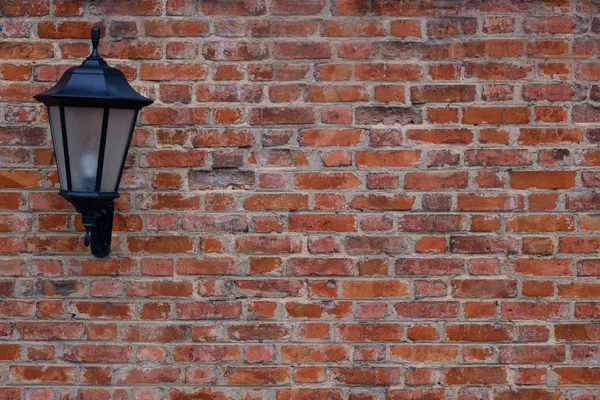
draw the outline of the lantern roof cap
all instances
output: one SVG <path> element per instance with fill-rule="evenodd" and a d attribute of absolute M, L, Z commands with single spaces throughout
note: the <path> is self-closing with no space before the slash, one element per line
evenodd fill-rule
<path fill-rule="evenodd" d="M 154 102 L 138 93 L 133 89 L 123 74 L 119 69 L 109 66 L 103 58 L 98 54 L 98 45 L 100 37 L 100 30 L 97 26 L 91 30 L 91 37 L 93 48 L 91 54 L 78 66 L 69 68 L 52 88 L 33 97 L 48 106 L 54 105 L 85 106 L 139 109 Z"/>

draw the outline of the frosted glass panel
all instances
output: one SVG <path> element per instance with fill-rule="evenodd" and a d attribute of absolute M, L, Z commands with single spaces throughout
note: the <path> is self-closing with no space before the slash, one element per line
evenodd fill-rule
<path fill-rule="evenodd" d="M 62 190 L 68 190 L 67 184 L 66 169 L 64 154 L 64 146 L 62 138 L 62 133 L 60 115 L 60 110 L 58 106 L 50 106 L 48 109 L 51 131 L 54 148 L 54 152 L 56 160 L 60 183 Z"/>
<path fill-rule="evenodd" d="M 97 170 L 103 114 L 104 110 L 101 108 L 79 107 L 65 107 L 65 119 L 67 131 L 69 156 L 72 186 L 71 190 L 75 191 L 94 192 Z"/>
<path fill-rule="evenodd" d="M 136 110 L 122 109 L 110 109 L 107 133 L 106 148 L 103 167 L 103 173 L 101 187 L 101 192 L 111 192 L 117 190 L 120 178 L 121 165 L 126 155 L 128 145 L 135 121 L 136 114 Z"/>

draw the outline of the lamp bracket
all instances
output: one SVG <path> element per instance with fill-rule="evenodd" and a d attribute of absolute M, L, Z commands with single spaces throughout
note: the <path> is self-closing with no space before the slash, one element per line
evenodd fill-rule
<path fill-rule="evenodd" d="M 84 223 L 86 229 L 85 246 L 91 245 L 91 251 L 93 255 L 100 258 L 105 257 L 110 253 L 112 230 L 114 211 L 114 203 L 111 201 L 103 207 L 100 213 L 90 217 L 93 219 L 91 226 Z M 83 218 L 84 222 L 87 217 L 84 214 Z"/>
<path fill-rule="evenodd" d="M 94 192 L 80 192 L 64 191 L 62 190 L 58 193 L 72 204 L 78 212 L 82 214 L 82 224 L 86 230 L 84 244 L 91 247 L 92 254 L 97 257 L 106 257 L 110 252 L 114 211 L 114 200 L 120 196 L 117 192 L 96 193 Z"/>

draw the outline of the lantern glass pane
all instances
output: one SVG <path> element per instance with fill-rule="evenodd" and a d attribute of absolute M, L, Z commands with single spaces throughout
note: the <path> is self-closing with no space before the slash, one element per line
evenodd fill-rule
<path fill-rule="evenodd" d="M 48 110 L 51 132 L 58 172 L 60 184 L 62 190 L 68 190 L 67 184 L 66 171 L 64 152 L 64 143 L 62 139 L 62 129 L 60 115 L 60 110 L 59 106 L 49 106 Z"/>
<path fill-rule="evenodd" d="M 109 116 L 102 176 L 101 187 L 101 192 L 110 192 L 117 191 L 123 164 L 127 156 L 127 152 L 135 122 L 136 114 L 136 110 L 126 109 L 110 109 Z"/>
<path fill-rule="evenodd" d="M 64 111 L 68 145 L 69 161 L 72 185 L 71 191 L 94 192 L 97 173 L 98 158 L 101 136 L 103 114 L 104 110 L 101 108 L 83 107 L 65 107 Z"/>

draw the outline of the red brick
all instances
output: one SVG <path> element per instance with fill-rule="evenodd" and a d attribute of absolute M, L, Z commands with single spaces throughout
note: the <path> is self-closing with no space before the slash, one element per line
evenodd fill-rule
<path fill-rule="evenodd" d="M 446 107 L 444 108 L 428 108 L 427 114 L 429 119 L 432 122 L 441 124 L 454 122 L 458 122 L 458 108 L 450 108 Z"/>
<path fill-rule="evenodd" d="M 511 186 L 516 189 L 538 188 L 543 189 L 567 189 L 572 187 L 575 185 L 576 171 L 514 171 L 510 173 L 511 181 Z"/>
<path fill-rule="evenodd" d="M 79 0 L 59 0 L 54 3 L 54 14 L 64 17 L 69 16 L 75 16 L 83 14 L 83 5 L 84 7 L 83 1 Z"/>
<path fill-rule="evenodd" d="M 567 84 L 529 84 L 522 87 L 522 98 L 529 101 L 534 100 L 563 101 L 573 100 L 580 97 L 577 92 L 578 88 Z"/>
<path fill-rule="evenodd" d="M 397 37 L 414 37 L 418 38 L 422 37 L 422 29 L 420 20 L 393 20 L 390 26 L 391 31 L 391 35 Z"/>
<path fill-rule="evenodd" d="M 38 36 L 41 38 L 50 38 L 54 39 L 69 38 L 81 39 L 89 37 L 92 27 L 97 26 L 101 29 L 101 34 L 104 34 L 104 25 L 100 24 L 83 21 L 64 21 L 56 23 L 51 21 L 43 21 L 38 23 Z"/>
<path fill-rule="evenodd" d="M 123 338 L 127 341 L 145 341 L 168 342 L 181 340 L 185 335 L 186 330 L 184 325 L 169 325 L 163 324 L 159 325 L 141 324 L 122 325 L 120 328 Z"/>
<path fill-rule="evenodd" d="M 0 360 L 5 361 L 18 360 L 20 357 L 20 351 L 21 349 L 19 345 L 15 344 L 4 344 L 0 345 Z"/>
<path fill-rule="evenodd" d="M 399 231 L 414 232 L 439 232 L 458 231 L 463 230 L 464 221 L 464 217 L 457 215 L 424 215 L 415 214 L 403 216 L 403 220 L 399 221 Z"/>
<path fill-rule="evenodd" d="M 484 366 L 480 367 L 453 367 L 443 370 L 444 379 L 447 384 L 454 385 L 460 385 L 503 384 L 507 382 L 507 371 L 501 367 L 493 367 Z"/>
<path fill-rule="evenodd" d="M 396 367 L 375 367 L 371 368 L 361 367 L 334 367 L 332 370 L 336 380 L 342 383 L 359 385 L 392 385 L 398 383 L 400 376 L 400 369 Z"/>
<path fill-rule="evenodd" d="M 308 88 L 307 100 L 311 102 L 351 102 L 368 101 L 368 94 L 361 85 L 351 86 L 316 86 L 310 85 Z"/>
<path fill-rule="evenodd" d="M 530 302 L 504 302 L 501 306 L 501 317 L 509 319 L 555 319 L 564 318 L 568 311 L 567 303 L 552 303 Z"/>
<path fill-rule="evenodd" d="M 357 79 L 363 81 L 363 80 L 392 81 L 418 80 L 421 76 L 420 68 L 416 65 L 412 64 L 357 64 L 355 72 Z"/>
<path fill-rule="evenodd" d="M 348 146 L 360 144 L 364 131 L 357 129 L 307 129 L 301 131 L 299 141 L 300 144 L 304 146 Z"/>
<path fill-rule="evenodd" d="M 570 143 L 577 143 L 583 141 L 583 131 L 578 129 L 558 128 L 524 128 L 520 130 L 519 143 L 525 145 L 547 144 Z"/>
<path fill-rule="evenodd" d="M 429 64 L 429 76 L 434 80 L 458 80 L 460 73 L 460 65 L 456 64 Z"/>
<path fill-rule="evenodd" d="M 470 78 L 474 77 L 485 80 L 520 80 L 526 78 L 531 75 L 534 67 L 530 64 L 526 64 L 520 65 L 511 63 L 495 62 L 488 63 L 467 63 L 465 67 L 465 76 Z"/>
<path fill-rule="evenodd" d="M 465 253 L 469 254 L 484 253 L 513 253 L 517 251 L 518 242 L 515 238 L 508 236 L 452 236 L 450 239 L 450 251 L 454 253 Z"/>
<path fill-rule="evenodd" d="M 403 167 L 415 165 L 417 163 L 422 159 L 419 151 L 403 150 L 380 150 L 378 151 L 356 151 L 356 162 L 357 166 L 368 167 L 386 166 L 387 167 Z"/>
<path fill-rule="evenodd" d="M 179 368 L 174 367 L 164 366 L 165 367 L 141 368 L 130 368 L 122 372 L 122 376 L 116 382 L 120 384 L 138 384 L 143 383 L 147 384 L 152 383 L 156 384 L 159 383 L 165 383 L 176 382 L 179 378 L 180 372 Z"/>
<path fill-rule="evenodd" d="M 129 296 L 154 297 L 168 297 L 187 296 L 191 294 L 192 290 L 192 285 L 188 282 L 161 282 L 139 281 L 129 283 L 127 292 Z"/>
<path fill-rule="evenodd" d="M 405 296 L 409 293 L 408 285 L 405 281 L 397 280 L 372 280 L 358 281 L 350 280 L 348 281 L 344 281 L 342 289 L 344 297 L 351 298 L 361 298 L 384 297 L 400 297 Z"/>
<path fill-rule="evenodd" d="M 295 214 L 289 216 L 289 221 L 288 226 L 291 231 L 336 231 L 340 232 L 355 231 L 357 230 L 357 223 L 355 215 L 325 214 Z"/>
<path fill-rule="evenodd" d="M 3 10 L 7 16 L 15 17 L 16 16 L 41 16 L 49 14 L 49 2 L 46 0 L 39 1 L 33 0 L 24 0 L 17 2 L 10 2 L 6 4 L 3 4 Z"/>
<path fill-rule="evenodd" d="M 409 129 L 406 133 L 407 139 L 425 143 L 440 144 L 450 144 L 465 145 L 471 143 L 473 136 L 472 130 L 464 129 L 429 129 L 425 130 Z"/>
<path fill-rule="evenodd" d="M 206 36 L 209 32 L 209 27 L 207 23 L 203 21 L 164 20 L 143 20 L 143 26 L 146 36 L 166 37 L 181 36 Z"/>
<path fill-rule="evenodd" d="M 487 107 L 471 106 L 463 109 L 463 122 L 469 124 L 527 124 L 530 119 L 530 113 L 529 108 L 520 106 L 506 107 L 502 107 L 498 106 L 494 107 Z"/>
<path fill-rule="evenodd" d="M 237 16 L 250 15 L 255 16 L 264 14 L 265 10 L 265 4 L 264 0 L 235 0 L 226 3 L 214 2 L 208 2 L 202 5 L 201 11 L 206 14 L 211 15 L 224 15 Z"/>
<path fill-rule="evenodd" d="M 549 33 L 553 34 L 560 33 L 573 33 L 576 25 L 574 19 L 570 17 L 555 16 L 546 18 L 529 17 L 524 20 L 523 25 L 524 31 L 527 33 Z"/>
<path fill-rule="evenodd" d="M 55 322 L 51 323 L 43 322 L 18 322 L 16 326 L 22 337 L 27 340 L 74 340 L 82 337 L 84 330 L 84 326 L 82 323 L 72 322 Z"/>
<path fill-rule="evenodd" d="M 154 107 L 142 111 L 142 119 L 147 123 L 151 125 L 181 125 L 204 124 L 208 123 L 209 113 L 209 109 L 201 107 L 186 108 L 176 107 Z M 185 153 L 185 151 L 173 150 L 155 150 L 160 154 L 166 154 L 169 152 L 179 153 L 177 152 Z"/>
<path fill-rule="evenodd" d="M 374 57 L 377 53 L 378 49 L 375 43 L 363 42 L 356 41 L 352 42 L 344 42 L 337 45 L 339 57 L 343 59 L 360 60 L 370 59 Z"/>
<path fill-rule="evenodd" d="M 357 255 L 362 254 L 379 254 L 383 253 L 396 254 L 404 252 L 408 245 L 408 241 L 406 237 L 400 236 L 389 236 L 385 237 L 371 236 L 349 236 L 344 242 L 346 250 L 349 254 L 353 254 Z"/>
<path fill-rule="evenodd" d="M 359 15 L 364 14 L 367 10 L 367 6 L 368 2 L 365 0 L 334 0 L 333 5 L 333 11 L 335 15 Z"/>
<path fill-rule="evenodd" d="M 348 80 L 351 78 L 354 69 L 352 65 L 346 64 L 318 64 L 316 70 L 316 76 L 318 80 L 325 81 L 343 81 Z"/>
<path fill-rule="evenodd" d="M 104 345 L 93 345 L 79 344 L 77 345 L 66 345 L 64 352 L 64 357 L 66 361 L 100 363 L 104 362 L 111 363 L 123 363 L 132 361 L 132 346 Z"/>
<path fill-rule="evenodd" d="M 145 63 L 140 65 L 140 78 L 147 80 L 165 81 L 179 79 L 183 80 L 190 79 L 204 79 L 207 73 L 206 68 L 200 65 L 190 64 L 167 64 Z"/>
<path fill-rule="evenodd" d="M 542 260 L 526 258 L 514 259 L 507 265 L 517 273 L 528 275 L 551 276 L 558 276 L 571 275 L 572 269 L 572 264 L 570 259 L 542 259 Z"/>
<path fill-rule="evenodd" d="M 464 188 L 468 185 L 468 175 L 464 172 L 408 172 L 405 178 L 405 188 L 410 190 L 411 189 L 429 190 L 433 189 Z"/>
<path fill-rule="evenodd" d="M 171 253 L 188 252 L 193 249 L 193 244 L 190 237 L 176 236 L 156 236 L 152 237 L 148 236 L 130 236 L 128 239 L 128 247 L 131 252 L 136 253 L 142 253 L 146 252 L 153 253 Z"/>
<path fill-rule="evenodd" d="M 299 173 L 295 175 L 295 183 L 298 188 L 303 189 L 349 189 L 357 186 L 360 179 L 353 174 L 344 172 L 338 173 L 317 173 L 307 172 L 305 173 Z"/>
<path fill-rule="evenodd" d="M 378 21 L 369 20 L 356 22 L 346 21 L 335 21 L 329 20 L 325 22 L 325 35 L 335 37 L 345 37 L 368 36 L 384 36 L 385 34 L 384 27 L 382 23 Z"/>
<path fill-rule="evenodd" d="M 429 344 L 425 345 L 392 345 L 390 348 L 392 355 L 399 360 L 417 362 L 446 362 L 455 360 L 458 355 L 459 346 L 453 345 L 432 345 Z"/>
<path fill-rule="evenodd" d="M 288 261 L 288 270 L 290 275 L 352 275 L 353 264 L 351 259 L 337 258 L 293 258 Z"/>
<path fill-rule="evenodd" d="M 309 124 L 314 122 L 314 109 L 307 107 L 272 107 L 268 108 L 255 108 L 250 111 L 250 120 L 252 124 L 259 125 L 276 125 L 299 124 Z"/>
<path fill-rule="evenodd" d="M 476 93 L 475 86 L 471 85 L 428 85 L 426 86 L 415 86 L 411 87 L 411 100 L 414 104 L 423 103 L 454 102 L 463 102 L 474 101 Z"/>
<path fill-rule="evenodd" d="M 324 42 L 286 42 L 284 43 L 275 43 L 274 48 L 274 56 L 278 59 L 329 59 L 331 56 L 331 44 Z"/>
<path fill-rule="evenodd" d="M 367 340 L 376 341 L 399 341 L 403 333 L 403 328 L 400 324 L 386 323 L 370 323 L 368 324 L 343 324 L 338 326 L 338 333 L 342 339 L 350 341 L 363 341 Z"/>
<path fill-rule="evenodd" d="M 262 236 L 238 236 L 236 239 L 236 248 L 238 252 L 245 253 L 293 253 L 300 252 L 301 248 L 301 244 L 299 237 L 287 236 L 264 235 Z"/>
<path fill-rule="evenodd" d="M 459 298 L 499 298 L 512 297 L 516 296 L 517 287 L 516 286 L 516 281 L 512 280 L 494 280 L 472 279 L 464 280 L 452 280 L 451 283 L 453 287 L 453 296 Z"/>
<path fill-rule="evenodd" d="M 76 372 L 75 367 L 65 366 L 51 366 L 29 365 L 16 365 L 14 364 L 9 367 L 11 380 L 15 382 L 44 383 L 65 384 L 74 383 L 76 379 Z"/>
<path fill-rule="evenodd" d="M 161 56 L 161 47 L 156 43 L 144 41 L 132 42 L 114 42 L 102 41 L 98 50 L 102 53 L 104 57 L 110 58 L 127 59 L 159 59 Z"/>

